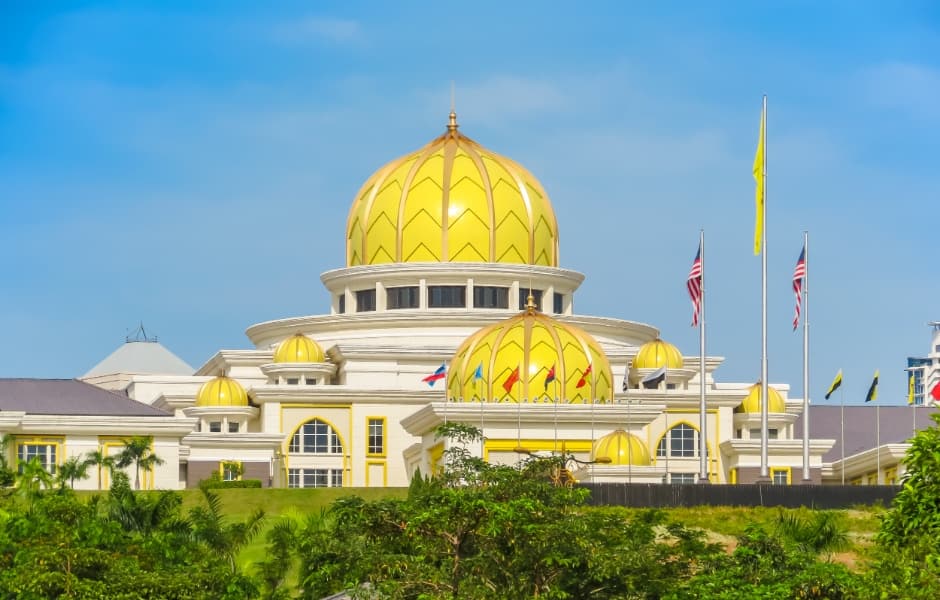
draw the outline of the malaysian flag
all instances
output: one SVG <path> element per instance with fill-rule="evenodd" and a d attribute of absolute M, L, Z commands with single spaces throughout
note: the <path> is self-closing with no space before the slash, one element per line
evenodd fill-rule
<path fill-rule="evenodd" d="M 692 326 L 698 326 L 702 297 L 702 276 L 701 243 L 700 245 L 687 279 L 687 288 L 693 305 Z"/>
<path fill-rule="evenodd" d="M 796 330 L 799 323 L 802 303 L 802 297 L 803 283 L 806 276 L 805 251 L 805 244 L 794 268 L 793 279 L 792 285 L 796 300 L 795 303 L 795 313 L 793 321 L 793 329 Z"/>

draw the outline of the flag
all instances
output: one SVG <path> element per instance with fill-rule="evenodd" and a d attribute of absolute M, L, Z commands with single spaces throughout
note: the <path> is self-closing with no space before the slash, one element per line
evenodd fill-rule
<path fill-rule="evenodd" d="M 842 370 L 840 369 L 835 377 L 826 394 L 824 399 L 828 400 L 833 393 L 842 385 Z"/>
<path fill-rule="evenodd" d="M 866 396 L 865 400 L 866 404 L 868 402 L 875 401 L 877 398 L 877 389 L 879 377 L 879 371 L 876 369 L 874 377 Z"/>
<path fill-rule="evenodd" d="M 795 315 L 793 321 L 793 329 L 796 330 L 799 322 L 801 310 L 802 298 L 803 282 L 806 275 L 805 252 L 805 244 L 795 266 L 792 285 L 795 296 Z"/>
<path fill-rule="evenodd" d="M 908 405 L 913 405 L 915 400 L 915 393 L 914 372 L 910 370 L 909 375 L 908 403 Z"/>
<path fill-rule="evenodd" d="M 658 388 L 661 383 L 665 380 L 666 374 L 666 367 L 663 366 L 643 378 L 641 382 L 644 389 L 653 389 Z"/>
<path fill-rule="evenodd" d="M 701 308 L 702 292 L 702 281 L 703 275 L 701 257 L 701 243 L 692 264 L 687 280 L 687 288 L 693 305 L 692 326 L 694 327 L 698 325 L 699 317 Z"/>
<path fill-rule="evenodd" d="M 503 382 L 502 386 L 507 394 L 511 393 L 513 386 L 520 380 L 519 373 L 519 368 L 517 365 L 510 374 L 507 379 Z"/>
<path fill-rule="evenodd" d="M 932 388 L 931 393 L 931 395 L 936 402 L 940 402 L 940 382 L 939 382 Z"/>
<path fill-rule="evenodd" d="M 623 392 L 627 392 L 629 387 L 629 370 L 625 371 L 623 380 L 622 389 Z"/>
<path fill-rule="evenodd" d="M 428 383 L 429 387 L 433 387 L 436 381 L 446 378 L 446 363 L 442 363 L 442 364 L 434 373 L 423 378 L 422 381 Z"/>
<path fill-rule="evenodd" d="M 584 387 L 587 383 L 587 377 L 591 374 L 592 370 L 592 366 L 593 365 L 589 364 L 576 384 L 576 388 Z"/>
<path fill-rule="evenodd" d="M 483 368 L 482 361 L 478 366 L 474 372 L 473 377 L 473 381 L 483 380 Z"/>
<path fill-rule="evenodd" d="M 759 255 L 763 249 L 762 241 L 764 224 L 763 220 L 764 216 L 764 204 L 765 200 L 764 187 L 764 178 L 765 166 L 764 162 L 765 146 L 766 114 L 766 103 L 762 109 L 758 144 L 753 164 L 753 174 L 756 184 L 755 198 L 756 202 L 755 236 L 754 243 L 754 254 Z"/>
<path fill-rule="evenodd" d="M 548 372 L 545 379 L 545 390 L 547 391 L 548 385 L 555 381 L 556 377 L 555 372 L 555 366 L 554 363 Z"/>

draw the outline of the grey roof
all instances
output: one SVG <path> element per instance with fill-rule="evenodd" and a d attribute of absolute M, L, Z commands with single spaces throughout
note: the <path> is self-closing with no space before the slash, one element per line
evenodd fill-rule
<path fill-rule="evenodd" d="M 912 437 L 915 429 L 919 431 L 937 424 L 929 417 L 938 411 L 934 406 L 912 408 L 908 406 L 886 405 L 880 406 L 880 436 L 876 436 L 876 418 L 879 412 L 877 404 L 850 405 L 844 406 L 845 438 L 845 457 L 876 447 L 876 441 L 880 438 L 880 444 L 905 442 Z M 841 440 L 841 429 L 842 415 L 840 405 L 810 405 L 810 439 L 834 439 L 836 444 L 823 457 L 824 462 L 832 462 L 840 459 L 842 455 Z M 795 435 L 802 439 L 803 423 L 803 415 L 799 416 L 794 426 Z"/>
<path fill-rule="evenodd" d="M 146 375 L 150 374 L 161 375 L 191 375 L 195 372 L 193 368 L 158 342 L 154 341 L 128 341 L 82 376 L 84 378 L 119 373 Z"/>
<path fill-rule="evenodd" d="M 109 391 L 75 379 L 0 379 L 0 411 L 21 411 L 31 415 L 117 416 L 138 417 L 167 417 L 171 414 L 131 399 L 122 394 Z"/>

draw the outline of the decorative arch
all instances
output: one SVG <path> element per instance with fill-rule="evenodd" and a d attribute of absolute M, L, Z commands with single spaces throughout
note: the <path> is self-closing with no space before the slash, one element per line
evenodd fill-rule
<path fill-rule="evenodd" d="M 656 441 L 653 458 L 654 464 L 658 459 L 677 458 L 698 458 L 698 442 L 699 428 L 684 419 L 672 424 Z M 670 452 L 676 446 L 671 443 L 673 439 L 672 433 L 679 433 L 679 453 Z M 714 455 L 710 444 L 706 441 L 707 459 L 713 460 Z M 688 451 L 691 444 L 691 452 Z"/>
<path fill-rule="evenodd" d="M 335 426 L 327 420 L 320 417 L 316 417 L 302 423 L 292 431 L 288 441 L 288 454 L 310 454 L 344 456 L 346 444 Z"/>

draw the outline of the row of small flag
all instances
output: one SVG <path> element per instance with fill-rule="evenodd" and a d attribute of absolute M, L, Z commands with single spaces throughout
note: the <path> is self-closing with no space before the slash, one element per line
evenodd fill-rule
<path fill-rule="evenodd" d="M 698 326 L 700 317 L 703 283 L 703 269 L 701 257 L 701 243 L 691 266 L 686 285 L 693 306 L 692 327 Z M 806 275 L 805 246 L 804 245 L 795 266 L 792 278 L 792 286 L 795 296 L 795 313 L 792 323 L 794 331 L 799 323 L 802 305 L 802 290 Z"/>
<path fill-rule="evenodd" d="M 877 389 L 879 381 L 879 370 L 876 370 L 871 384 L 866 395 L 865 402 L 870 402 L 877 399 Z M 825 395 L 827 401 L 830 397 L 842 384 L 843 377 L 841 368 L 836 375 Z M 913 406 L 915 399 L 914 372 L 909 373 L 908 400 L 908 404 Z M 940 402 L 940 381 L 933 388 L 930 393 L 935 401 Z"/>
<path fill-rule="evenodd" d="M 647 375 L 640 381 L 644 388 L 655 388 L 666 379 L 666 367 L 661 368 Z M 446 378 L 447 372 L 446 362 L 445 362 L 432 373 L 421 380 L 432 388 L 436 382 Z M 507 394 L 511 392 L 513 387 L 520 379 L 518 365 L 501 385 Z M 589 363 L 577 382 L 575 388 L 581 388 L 587 385 L 588 377 L 592 372 L 592 364 Z M 556 372 L 554 364 L 545 376 L 544 385 L 546 392 L 551 383 L 556 381 Z M 474 382 L 483 379 L 483 366 L 481 362 L 475 370 L 472 378 Z M 628 378 L 625 373 L 622 389 L 625 393 L 628 388 Z"/>

